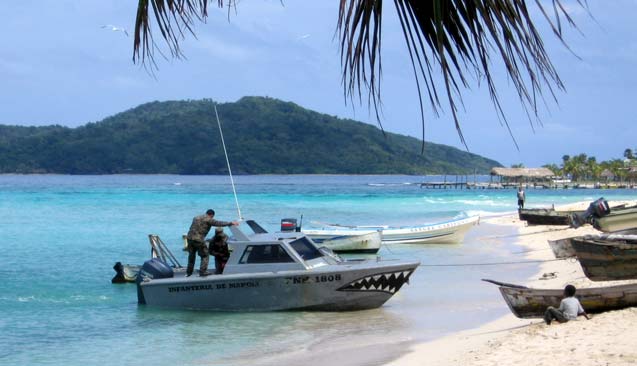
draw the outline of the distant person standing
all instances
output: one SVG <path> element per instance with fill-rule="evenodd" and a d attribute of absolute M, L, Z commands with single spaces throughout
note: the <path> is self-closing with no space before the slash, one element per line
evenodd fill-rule
<path fill-rule="evenodd" d="M 517 193 L 518 203 L 518 209 L 522 209 L 524 208 L 525 198 L 525 193 L 521 185 L 518 189 Z"/>
<path fill-rule="evenodd" d="M 560 323 L 562 323 L 577 319 L 578 315 L 583 315 L 586 319 L 590 319 L 587 313 L 586 313 L 578 299 L 574 297 L 577 289 L 572 285 L 567 285 L 564 290 L 564 298 L 561 300 L 559 308 L 555 308 L 550 305 L 545 312 L 544 319 L 547 325 L 551 324 L 552 320 L 556 320 Z"/>
<path fill-rule="evenodd" d="M 197 253 L 201 258 L 200 268 L 199 272 L 200 276 L 206 276 L 210 274 L 207 270 L 209 261 L 209 255 L 208 248 L 205 243 L 205 237 L 213 226 L 219 227 L 228 226 L 235 226 L 239 223 L 235 221 L 229 222 L 214 220 L 215 211 L 211 209 L 208 209 L 205 214 L 194 217 L 187 236 L 188 247 L 189 257 L 188 255 L 187 276 L 189 276 L 193 274 L 196 257 Z"/>

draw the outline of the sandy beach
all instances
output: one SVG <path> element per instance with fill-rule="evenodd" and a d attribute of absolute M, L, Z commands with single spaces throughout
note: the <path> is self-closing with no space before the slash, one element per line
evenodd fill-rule
<path fill-rule="evenodd" d="M 519 319 L 510 314 L 478 328 L 451 335 L 437 340 L 412 346 L 408 354 L 384 364 L 394 366 L 423 365 L 453 366 L 458 365 L 576 365 L 580 366 L 615 365 L 637 365 L 637 351 L 634 346 L 637 335 L 637 307 L 622 310 L 593 315 L 590 321 L 582 317 L 575 321 L 559 324 L 546 325 L 541 319 Z M 578 229 L 543 226 L 526 226 L 525 222 L 519 220 L 516 214 L 486 219 L 485 222 L 501 225 L 511 225 L 517 227 L 519 244 L 527 248 L 526 260 L 543 260 L 539 272 L 522 285 L 539 288 L 564 288 L 568 283 L 580 288 L 626 283 L 626 281 L 604 282 L 592 282 L 586 278 L 578 262 L 574 260 L 553 261 L 554 257 L 546 241 L 598 232 L 589 225 Z M 565 209 L 585 209 L 589 203 L 583 202 L 560 208 Z"/>

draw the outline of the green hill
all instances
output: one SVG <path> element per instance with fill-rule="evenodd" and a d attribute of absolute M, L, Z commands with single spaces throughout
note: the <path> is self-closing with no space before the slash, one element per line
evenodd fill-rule
<path fill-rule="evenodd" d="M 245 97 L 234 103 L 217 104 L 233 174 L 460 174 L 487 173 L 493 166 L 501 166 L 498 162 L 445 145 L 426 143 L 425 152 L 421 155 L 421 141 L 415 138 L 389 133 L 385 137 L 377 127 L 348 119 L 342 119 L 308 110 L 293 103 L 260 97 Z M 82 174 L 146 173 L 198 174 L 227 174 L 226 164 L 214 110 L 214 102 L 209 100 L 148 103 L 97 122 L 74 128 L 58 126 L 30 127 L 0 125 L 0 173 L 49 173 Z"/>

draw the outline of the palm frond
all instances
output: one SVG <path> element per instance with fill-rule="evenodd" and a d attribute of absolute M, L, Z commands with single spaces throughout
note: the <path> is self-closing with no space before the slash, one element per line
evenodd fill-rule
<path fill-rule="evenodd" d="M 555 90 L 564 90 L 564 86 L 544 47 L 543 41 L 528 10 L 526 0 L 393 0 L 408 50 L 420 106 L 422 128 L 423 152 L 425 137 L 425 93 L 434 114 L 438 115 L 443 104 L 434 77 L 437 66 L 443 77 L 444 98 L 453 116 L 456 130 L 462 143 L 468 149 L 457 113 L 462 101 L 462 90 L 468 87 L 468 75 L 485 82 L 498 116 L 517 146 L 502 107 L 490 66 L 493 58 L 500 58 L 533 127 L 531 116 L 537 116 L 538 99 L 544 101 L 545 90 L 556 101 Z M 341 55 L 343 91 L 346 100 L 362 102 L 366 90 L 368 106 L 374 110 L 381 129 L 381 92 L 382 60 L 381 55 L 383 0 L 340 0 L 337 27 Z M 207 18 L 207 0 L 139 0 L 135 29 L 133 61 L 156 66 L 154 58 L 155 52 L 161 52 L 152 37 L 150 8 L 157 27 L 167 45 L 171 57 L 183 58 L 179 43 L 188 32 L 194 36 L 193 25 Z M 561 0 L 534 0 L 542 15 L 556 36 L 565 44 L 562 35 L 562 19 L 575 26 Z M 236 5 L 236 0 L 227 0 L 225 4 L 229 10 Z M 552 6 L 552 17 L 545 8 L 548 1 Z M 586 0 L 577 0 L 581 7 L 587 8 Z M 224 7 L 224 0 L 217 0 L 218 7 Z"/>
<path fill-rule="evenodd" d="M 537 116 L 538 97 L 543 98 L 545 89 L 555 100 L 555 88 L 563 90 L 564 86 L 544 47 L 542 39 L 530 14 L 525 0 L 393 0 L 396 9 L 410 56 L 416 82 L 416 88 L 421 105 L 421 118 L 424 142 L 425 123 L 421 82 L 425 86 L 429 101 L 435 114 L 442 105 L 432 74 L 432 64 L 437 65 L 442 73 L 447 103 L 451 111 L 460 140 L 467 147 L 457 114 L 458 103 L 462 103 L 461 89 L 468 87 L 466 74 L 474 74 L 485 81 L 490 95 L 497 112 L 515 142 L 514 138 L 502 107 L 490 66 L 493 58 L 499 56 L 525 110 Z M 380 57 L 380 30 L 376 31 L 376 20 L 381 16 L 374 13 L 382 8 L 382 0 L 341 0 L 338 27 L 340 35 L 343 81 L 346 96 L 361 95 L 361 85 L 367 86 L 374 109 L 378 105 L 377 101 L 381 100 L 379 78 L 381 68 Z M 571 26 L 576 26 L 560 0 L 552 0 L 553 17 L 549 16 L 540 0 L 534 1 L 555 34 L 563 43 L 561 19 L 566 19 Z M 581 7 L 586 7 L 585 1 L 577 0 Z"/>

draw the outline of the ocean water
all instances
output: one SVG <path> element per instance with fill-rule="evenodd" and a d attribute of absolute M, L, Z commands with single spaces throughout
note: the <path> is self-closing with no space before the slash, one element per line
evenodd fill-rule
<path fill-rule="evenodd" d="M 192 217 L 214 207 L 217 220 L 237 220 L 238 213 L 228 176 L 126 176 L 0 175 L 0 248 L 4 258 L 0 271 L 0 365 L 77 365 L 115 363 L 125 365 L 167 365 L 232 364 L 246 358 L 350 342 L 369 343 L 425 341 L 490 321 L 509 312 L 495 287 L 479 280 L 487 277 L 508 282 L 522 281 L 536 272 L 536 264 L 475 265 L 525 259 L 515 242 L 515 233 L 501 227 L 482 224 L 471 230 L 461 245 L 385 245 L 378 254 L 384 258 L 418 258 L 422 264 L 406 287 L 379 309 L 345 313 L 293 312 L 224 314 L 199 311 L 158 310 L 137 305 L 135 285 L 111 285 L 115 261 L 140 264 L 149 257 L 148 233 L 159 234 L 183 264 L 187 263 L 180 238 L 187 231 Z M 423 190 L 417 183 L 427 180 L 436 181 L 442 177 L 386 176 L 236 176 L 235 181 L 242 217 L 256 220 L 268 230 L 278 230 L 281 217 L 303 218 L 304 227 L 326 223 L 408 225 L 450 218 L 464 212 L 486 216 L 512 212 L 517 208 L 514 190 Z M 627 190 L 527 190 L 527 206 L 544 206 L 596 199 L 635 199 L 636 191 Z"/>

